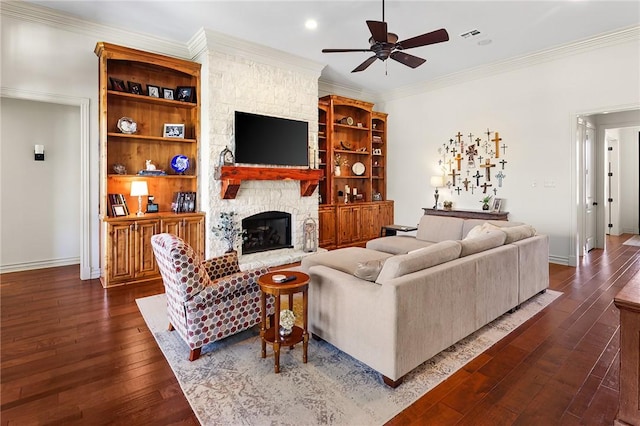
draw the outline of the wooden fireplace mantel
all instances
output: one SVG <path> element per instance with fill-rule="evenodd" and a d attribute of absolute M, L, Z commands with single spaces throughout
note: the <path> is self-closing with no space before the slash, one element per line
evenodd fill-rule
<path fill-rule="evenodd" d="M 222 180 L 221 193 L 222 199 L 235 199 L 236 195 L 243 180 L 300 180 L 300 192 L 301 196 L 308 196 L 312 195 L 324 173 L 321 169 L 302 169 L 278 167 L 226 166 L 218 167 L 216 178 Z"/>

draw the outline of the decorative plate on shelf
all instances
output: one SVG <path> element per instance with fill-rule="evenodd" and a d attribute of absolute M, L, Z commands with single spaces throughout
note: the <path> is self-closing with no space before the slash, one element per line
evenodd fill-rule
<path fill-rule="evenodd" d="M 363 163 L 359 162 L 357 162 L 352 165 L 352 170 L 354 174 L 359 176 L 363 175 L 365 171 L 365 167 Z"/>
<path fill-rule="evenodd" d="M 137 123 L 131 118 L 127 117 L 123 117 L 118 120 L 117 127 L 122 133 L 128 134 L 132 134 L 136 132 L 137 130 Z"/>
<path fill-rule="evenodd" d="M 187 156 L 183 155 L 176 155 L 171 161 L 171 166 L 174 171 L 179 174 L 183 174 L 189 167 L 189 160 Z"/>

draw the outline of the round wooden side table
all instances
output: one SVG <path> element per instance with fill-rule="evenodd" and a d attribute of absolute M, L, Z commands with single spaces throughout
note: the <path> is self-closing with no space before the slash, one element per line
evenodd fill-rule
<path fill-rule="evenodd" d="M 280 369 L 279 362 L 280 349 L 282 345 L 292 347 L 299 342 L 303 342 L 303 362 L 307 364 L 308 334 L 308 291 L 309 276 L 303 272 L 293 271 L 278 271 L 264 274 L 257 279 L 261 290 L 261 325 L 260 329 L 261 343 L 261 357 L 266 358 L 266 343 L 273 344 L 275 364 L 275 373 L 279 373 Z M 287 336 L 281 336 L 279 332 L 279 316 L 281 308 L 280 297 L 284 295 L 289 295 L 289 309 L 293 310 L 293 295 L 300 292 L 303 294 L 303 328 L 294 325 L 291 333 Z M 266 294 L 274 295 L 274 303 L 275 309 L 274 320 L 270 328 L 266 329 Z M 295 276 L 295 280 L 290 281 L 283 283 L 275 283 L 272 278 L 275 275 Z"/>

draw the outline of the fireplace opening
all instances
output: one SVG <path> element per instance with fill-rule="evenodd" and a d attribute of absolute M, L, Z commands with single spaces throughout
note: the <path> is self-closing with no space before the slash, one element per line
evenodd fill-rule
<path fill-rule="evenodd" d="M 293 247 L 291 243 L 291 214 L 285 212 L 273 211 L 267 211 L 246 218 L 242 220 L 242 234 L 243 238 L 242 253 L 246 254 Z"/>

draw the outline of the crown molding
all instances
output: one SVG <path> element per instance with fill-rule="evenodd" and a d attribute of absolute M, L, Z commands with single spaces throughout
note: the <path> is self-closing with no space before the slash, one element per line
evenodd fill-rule
<path fill-rule="evenodd" d="M 44 7 L 21 1 L 0 1 L 0 12 L 3 17 L 8 17 L 26 22 L 30 22 L 48 26 L 61 30 L 69 31 L 102 40 L 124 45 L 146 51 L 182 58 L 189 58 L 189 51 L 184 44 L 146 34 L 123 30 L 117 28 L 88 21 Z"/>
<path fill-rule="evenodd" d="M 296 70 L 303 73 L 310 74 L 317 79 L 325 65 L 318 62 L 307 59 L 276 49 L 241 39 L 212 30 L 201 28 L 189 41 L 187 44 L 192 57 L 196 57 L 202 54 L 206 50 L 244 58 L 252 61 L 283 68 Z"/>
<path fill-rule="evenodd" d="M 361 88 L 337 83 L 319 78 L 318 84 L 319 98 L 327 94 L 333 94 L 365 101 L 375 103 L 382 100 L 381 96 L 375 92 L 368 91 Z"/>
<path fill-rule="evenodd" d="M 528 67 L 590 51 L 627 42 L 640 42 L 640 26 L 634 26 L 603 34 L 542 51 L 472 68 L 436 79 L 430 81 L 402 87 L 385 93 L 377 94 L 385 101 L 394 100 L 427 92 L 442 88 Z"/>

